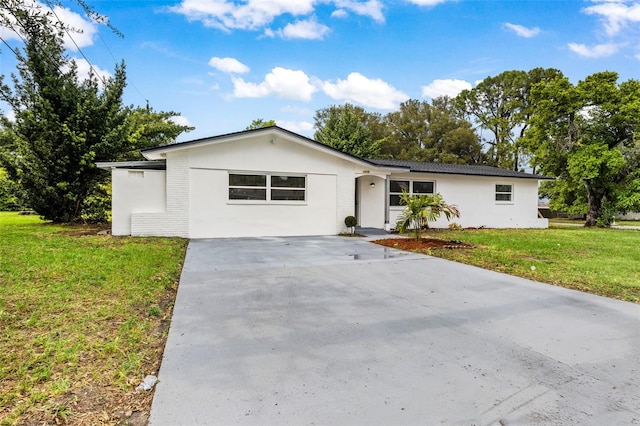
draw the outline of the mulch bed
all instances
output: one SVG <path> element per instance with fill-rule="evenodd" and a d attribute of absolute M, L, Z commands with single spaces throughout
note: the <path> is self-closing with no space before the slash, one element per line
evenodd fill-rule
<path fill-rule="evenodd" d="M 458 240 L 444 240 L 429 238 L 422 238 L 419 242 L 412 238 L 391 238 L 389 239 L 383 239 L 372 241 L 374 243 L 385 246 L 410 251 L 423 251 L 435 249 L 463 249 L 476 248 L 472 245 Z"/>

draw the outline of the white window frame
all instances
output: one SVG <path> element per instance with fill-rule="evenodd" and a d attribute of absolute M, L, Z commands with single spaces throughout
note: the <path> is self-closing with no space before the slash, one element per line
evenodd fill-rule
<path fill-rule="evenodd" d="M 514 204 L 514 184 L 510 183 L 496 183 L 494 186 L 494 200 L 496 204 Z M 498 196 L 509 195 L 509 200 L 498 200 Z M 503 187 L 505 186 L 511 187 L 509 191 L 499 190 L 499 187 Z"/>
<path fill-rule="evenodd" d="M 270 172 L 234 172 L 228 172 L 227 183 L 227 202 L 230 204 L 286 204 L 305 205 L 307 202 L 307 185 L 308 179 L 307 175 L 286 173 Z M 253 186 L 231 185 L 230 181 L 232 175 L 240 175 L 265 176 L 265 186 Z M 232 188 L 243 189 L 252 189 L 265 190 L 265 199 L 235 199 L 231 198 L 230 193 Z M 272 185 L 272 177 L 292 177 L 304 179 L 304 187 L 281 187 Z M 273 190 L 287 190 L 303 192 L 303 200 L 272 200 Z"/>
<path fill-rule="evenodd" d="M 436 193 L 436 180 L 412 179 L 390 179 L 390 187 L 392 181 L 409 182 L 409 190 L 408 192 L 410 196 L 417 195 L 432 195 Z M 414 182 L 425 183 L 431 183 L 433 186 L 433 192 L 429 193 L 414 193 Z M 389 200 L 388 200 L 390 208 L 401 209 L 405 207 L 402 205 L 393 205 L 391 202 L 391 196 L 398 196 L 402 194 L 402 192 L 392 192 L 390 188 L 389 196 Z"/>

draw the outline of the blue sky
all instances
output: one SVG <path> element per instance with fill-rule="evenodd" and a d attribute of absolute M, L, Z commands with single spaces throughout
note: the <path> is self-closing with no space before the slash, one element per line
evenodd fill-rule
<path fill-rule="evenodd" d="M 275 0 L 89 1 L 100 12 L 109 16 L 111 23 L 126 36 L 120 39 L 103 25 L 83 20 L 69 2 L 62 2 L 71 9 L 56 8 L 56 15 L 84 33 L 71 35 L 97 71 L 112 74 L 115 62 L 126 61 L 128 82 L 125 100 L 127 104 L 144 105 L 147 99 L 155 109 L 177 111 L 195 130 L 180 137 L 185 140 L 242 130 L 255 118 L 274 119 L 281 126 L 312 137 L 314 111 L 334 104 L 353 103 L 373 112 L 385 114 L 409 98 L 424 99 L 444 94 L 454 96 L 460 89 L 470 88 L 485 77 L 515 69 L 528 70 L 535 67 L 556 67 L 575 82 L 597 71 L 618 71 L 622 80 L 640 77 L 640 1 L 563 1 L 333 0 Z M 0 53 L 0 74 L 9 75 L 15 67 L 11 51 L 3 44 Z M 0 29 L 0 37 L 16 47 L 20 41 L 9 29 Z M 69 56 L 79 58 L 80 69 L 88 69 L 76 47 L 69 43 Z"/>

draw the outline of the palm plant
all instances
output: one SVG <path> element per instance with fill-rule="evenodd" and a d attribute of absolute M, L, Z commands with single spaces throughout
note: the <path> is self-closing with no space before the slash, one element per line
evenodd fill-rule
<path fill-rule="evenodd" d="M 401 232 L 405 232 L 409 229 L 413 229 L 415 234 L 415 239 L 420 242 L 421 236 L 421 230 L 429 227 L 428 223 L 435 221 L 443 214 L 449 220 L 453 217 L 459 218 L 460 214 L 457 206 L 447 204 L 440 194 L 434 194 L 416 195 L 410 196 L 407 192 L 403 192 L 400 198 L 400 203 L 406 207 L 397 220 L 395 228 Z"/>

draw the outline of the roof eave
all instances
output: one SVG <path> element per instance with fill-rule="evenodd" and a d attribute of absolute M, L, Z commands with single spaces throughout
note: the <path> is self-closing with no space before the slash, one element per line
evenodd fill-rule
<path fill-rule="evenodd" d="M 109 170 L 110 169 L 116 169 L 120 168 L 125 169 L 146 169 L 157 170 L 162 169 L 166 167 L 166 161 L 162 160 L 155 160 L 153 161 L 134 161 L 112 162 L 99 162 L 95 163 L 98 168 Z"/>
<path fill-rule="evenodd" d="M 277 126 L 271 126 L 263 128 L 248 130 L 216 136 L 154 147 L 141 150 L 142 155 L 149 160 L 160 160 L 165 159 L 168 152 L 188 149 L 194 146 L 200 146 L 227 142 L 231 140 L 245 139 L 260 134 L 267 134 L 272 133 L 293 140 L 304 141 L 311 148 L 324 152 L 365 167 L 391 173 L 398 171 L 407 171 L 408 168 L 380 165 L 366 159 L 349 154 L 299 134 Z"/>

